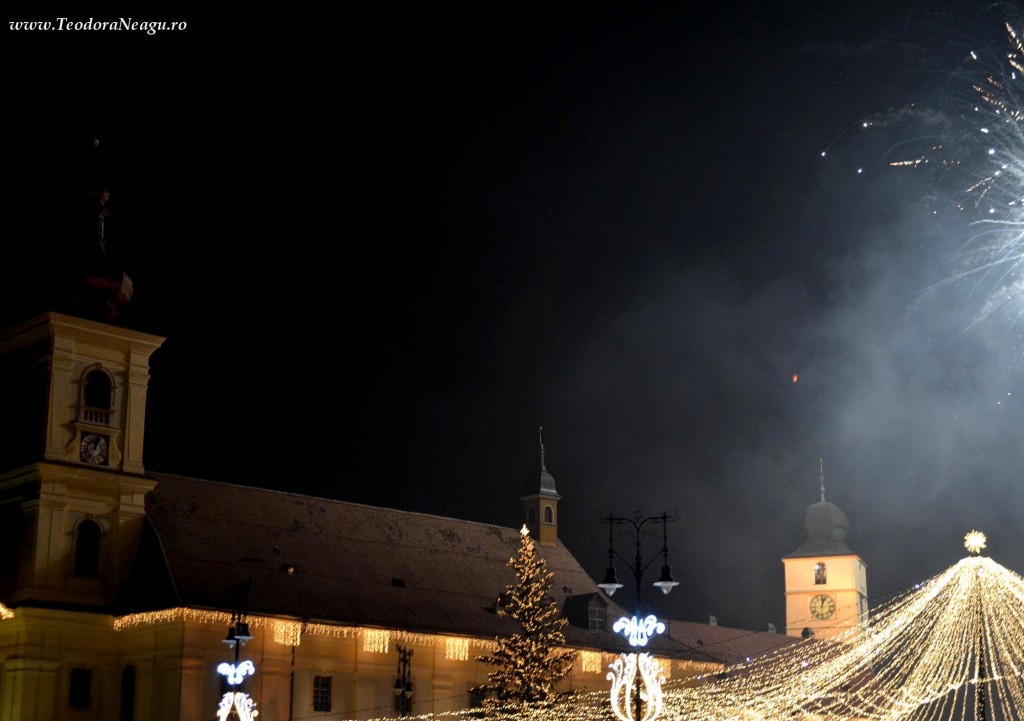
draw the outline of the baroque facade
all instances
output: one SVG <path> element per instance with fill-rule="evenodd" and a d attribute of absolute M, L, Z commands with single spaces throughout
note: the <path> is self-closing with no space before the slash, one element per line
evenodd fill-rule
<path fill-rule="evenodd" d="M 9 441 L 0 452 L 0 525 L 7 552 L 0 570 L 0 721 L 105 721 L 212 719 L 226 687 L 217 666 L 235 659 L 224 633 L 244 620 L 253 639 L 238 650 L 257 669 L 244 688 L 257 701 L 260 719 L 365 719 L 393 715 L 398 709 L 417 714 L 463 709 L 477 702 L 472 690 L 486 679 L 487 667 L 474 659 L 491 651 L 494 636 L 515 630 L 494 612 L 495 599 L 511 579 L 506 564 L 519 542 L 517 529 L 152 472 L 143 466 L 149 359 L 164 339 L 103 321 L 51 312 L 0 333 L 0 392 L 5 400 L 2 434 Z M 601 591 L 557 537 L 559 495 L 541 457 L 541 470 L 522 498 L 523 516 L 555 577 L 554 589 L 567 619 L 567 645 L 581 651 L 562 689 L 605 689 L 608 662 L 629 647 L 609 626 L 623 611 Z M 722 659 L 667 634 L 652 641 L 650 648 L 671 676 L 694 675 L 722 667 Z M 395 686 L 405 658 L 409 683 L 396 697 Z"/>

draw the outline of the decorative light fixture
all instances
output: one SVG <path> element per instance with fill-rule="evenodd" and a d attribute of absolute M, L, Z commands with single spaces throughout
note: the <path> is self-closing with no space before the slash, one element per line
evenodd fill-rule
<path fill-rule="evenodd" d="M 606 572 L 604 581 L 597 586 L 605 591 L 609 596 L 613 595 L 615 591 L 623 587 L 623 584 L 619 582 L 616 576 L 615 570 L 613 567 L 609 567 Z"/>
<path fill-rule="evenodd" d="M 652 636 L 665 632 L 665 625 L 652 614 L 645 617 L 641 615 L 641 581 L 643 573 L 658 557 L 651 558 L 645 565 L 641 547 L 648 523 L 661 523 L 663 528 L 663 546 L 660 552 L 663 562 L 660 578 L 653 585 L 667 595 L 679 583 L 673 579 L 668 563 L 667 522 L 674 519 L 665 514 L 643 518 L 638 513 L 632 518 L 616 517 L 610 514 L 605 520 L 609 523 L 609 564 L 604 582 L 598 585 L 610 595 L 623 585 L 616 580 L 614 565 L 614 526 L 623 524 L 632 527 L 634 542 L 634 559 L 631 566 L 636 584 L 635 615 L 631 618 L 621 617 L 613 626 L 613 631 L 624 634 L 632 648 L 645 647 Z M 611 682 L 610 697 L 612 711 L 620 721 L 654 721 L 661 713 L 663 706 L 662 684 L 666 681 L 663 666 L 650 653 L 622 653 L 611 665 L 607 678 Z"/>
<path fill-rule="evenodd" d="M 247 581 L 234 587 L 235 607 L 231 616 L 231 624 L 223 641 L 234 649 L 234 663 L 223 662 L 217 666 L 217 672 L 225 676 L 230 689 L 222 697 L 218 706 L 217 716 L 220 721 L 236 718 L 240 721 L 253 721 L 259 712 L 255 709 L 256 703 L 244 692 L 237 689 L 243 682 L 246 676 L 255 675 L 255 667 L 251 660 L 240 661 L 240 648 L 253 638 L 249 631 L 246 615 L 248 591 L 252 581 L 251 576 Z"/>
<path fill-rule="evenodd" d="M 679 582 L 675 581 L 671 574 L 670 567 L 667 565 L 663 565 L 660 579 L 653 584 L 653 585 L 661 590 L 663 594 L 668 595 L 674 587 L 679 585 Z"/>
<path fill-rule="evenodd" d="M 605 591 L 608 596 L 612 596 L 617 590 L 623 587 L 623 584 L 618 581 L 614 566 L 614 558 L 615 554 L 614 547 L 614 537 L 613 539 L 614 526 L 609 515 L 609 548 L 608 552 L 609 558 L 608 569 L 607 567 L 604 581 L 597 586 Z"/>

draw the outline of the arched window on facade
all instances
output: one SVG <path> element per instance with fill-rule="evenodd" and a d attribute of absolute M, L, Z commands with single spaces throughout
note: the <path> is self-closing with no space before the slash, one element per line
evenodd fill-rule
<path fill-rule="evenodd" d="M 95 577 L 99 575 L 99 565 L 101 530 L 98 524 L 94 521 L 87 519 L 79 523 L 76 531 L 74 555 L 74 575 L 84 577 Z"/>
<path fill-rule="evenodd" d="M 134 666 L 130 665 L 125 667 L 122 674 L 121 689 L 120 721 L 134 721 L 135 717 L 135 706 L 136 672 Z"/>
<path fill-rule="evenodd" d="M 544 508 L 544 522 L 549 524 L 554 523 L 553 510 L 551 506 L 547 505 Z"/>
<path fill-rule="evenodd" d="M 109 425 L 113 388 L 110 376 L 102 370 L 94 369 L 87 372 L 83 380 L 81 418 L 84 422 L 100 425 Z"/>
<path fill-rule="evenodd" d="M 826 584 L 826 567 L 825 563 L 820 562 L 815 564 L 814 573 L 815 585 Z"/>

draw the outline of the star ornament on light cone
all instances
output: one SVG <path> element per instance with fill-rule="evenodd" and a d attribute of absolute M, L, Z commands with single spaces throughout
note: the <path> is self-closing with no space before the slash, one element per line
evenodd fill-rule
<path fill-rule="evenodd" d="M 982 550 L 986 548 L 987 544 L 987 539 L 984 533 L 976 530 L 972 530 L 965 535 L 964 540 L 964 546 L 971 555 L 979 555 Z"/>

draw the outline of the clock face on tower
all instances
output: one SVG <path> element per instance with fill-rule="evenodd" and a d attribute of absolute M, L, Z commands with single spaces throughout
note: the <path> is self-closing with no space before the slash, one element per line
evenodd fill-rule
<path fill-rule="evenodd" d="M 835 601 L 831 596 L 824 594 L 820 594 L 811 598 L 809 606 L 812 616 L 817 619 L 824 620 L 832 617 L 835 611 Z"/>
<path fill-rule="evenodd" d="M 106 465 L 108 461 L 109 443 L 109 437 L 105 435 L 91 433 L 87 433 L 82 436 L 80 447 L 80 460 L 91 465 Z"/>

